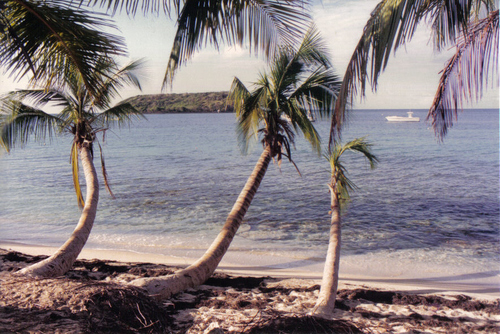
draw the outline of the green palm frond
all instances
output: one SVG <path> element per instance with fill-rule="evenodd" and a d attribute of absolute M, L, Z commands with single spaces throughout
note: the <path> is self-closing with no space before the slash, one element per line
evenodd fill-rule
<path fill-rule="evenodd" d="M 332 66 L 329 56 L 328 48 L 325 42 L 322 38 L 320 32 L 314 24 L 309 27 L 304 37 L 296 52 L 292 52 L 296 58 L 305 64 L 311 66 L 316 67 L 321 65 L 326 68 L 331 68 Z"/>
<path fill-rule="evenodd" d="M 243 44 L 246 40 L 256 54 L 260 49 L 266 57 L 271 57 L 280 45 L 294 45 L 307 28 L 310 18 L 304 9 L 307 4 L 305 0 L 292 0 L 283 2 L 278 0 L 185 0 L 177 20 L 177 29 L 164 80 L 164 87 L 171 83 L 176 72 L 184 62 L 191 58 L 193 54 L 209 43 L 217 48 L 223 43 L 230 46 Z"/>
<path fill-rule="evenodd" d="M 22 147 L 29 142 L 30 138 L 43 143 L 47 137 L 51 139 L 53 135 L 59 128 L 61 121 L 58 117 L 44 112 L 41 110 L 31 107 L 20 102 L 7 97 L 2 100 L 0 106 L 0 143 L 8 152 L 18 144 Z"/>
<path fill-rule="evenodd" d="M 350 193 L 358 189 L 357 185 L 353 182 L 347 177 L 347 171 L 343 165 L 340 162 L 337 168 L 337 172 L 336 177 L 337 181 L 335 185 L 336 187 L 336 191 L 339 195 L 340 202 L 341 208 L 345 202 L 350 200 Z"/>
<path fill-rule="evenodd" d="M 250 93 L 243 83 L 239 79 L 235 77 L 233 80 L 228 96 L 228 102 L 234 105 L 234 108 L 237 114 L 235 115 L 240 118 L 240 114 L 245 110 L 244 105 L 245 107 L 245 100 L 249 97 Z"/>
<path fill-rule="evenodd" d="M 64 93 L 65 92 L 58 91 L 54 89 L 49 90 L 45 89 L 28 89 L 24 90 L 17 90 L 6 94 L 5 97 L 13 100 L 26 101 L 35 106 L 39 108 L 42 108 L 49 104 L 53 105 L 55 107 L 61 107 L 63 108 L 69 105 L 70 103 Z"/>
<path fill-rule="evenodd" d="M 71 161 L 74 186 L 79 206 L 83 207 L 84 203 L 79 178 L 78 156 L 83 144 L 87 144 L 91 154 L 93 157 L 93 146 L 97 132 L 105 132 L 110 126 L 120 126 L 130 122 L 135 118 L 140 118 L 144 116 L 128 103 L 120 103 L 111 108 L 101 109 L 100 106 L 107 106 L 110 96 L 117 94 L 119 89 L 127 85 L 141 86 L 134 72 L 143 64 L 139 60 L 119 69 L 113 61 L 102 57 L 98 63 L 98 72 L 92 73 L 101 88 L 98 94 L 90 94 L 78 72 L 73 72 L 67 76 L 63 82 L 49 90 L 25 90 L 9 93 L 2 101 L 0 112 L 0 144 L 8 150 L 17 142 L 25 143 L 31 135 L 37 140 L 43 140 L 47 134 L 51 136 L 55 130 L 70 132 L 73 136 L 73 141 L 71 149 Z M 41 107 L 50 104 L 62 109 L 58 115 L 51 115 L 22 103 L 26 101 Z M 101 160 L 105 186 L 113 197 L 113 194 L 109 188 L 108 177 L 100 144 Z"/>
<path fill-rule="evenodd" d="M 255 89 L 251 92 L 236 78 L 233 82 L 230 97 L 235 103 L 235 109 L 239 122 L 238 127 L 240 142 L 244 148 L 248 148 L 248 141 L 255 136 L 257 127 L 262 127 L 258 132 L 262 134 L 264 146 L 271 146 L 273 156 L 277 156 L 279 163 L 282 156 L 286 156 L 291 161 L 291 148 L 294 144 L 295 132 L 301 132 L 307 140 L 311 143 L 312 147 L 320 153 L 320 137 L 308 116 L 318 115 L 323 116 L 329 115 L 333 108 L 340 82 L 330 67 L 331 63 L 328 58 L 325 47 L 314 25 L 305 36 L 303 41 L 296 50 L 290 47 L 283 47 L 278 50 L 270 65 L 267 73 L 261 73 L 258 80 L 254 84 Z"/>
<path fill-rule="evenodd" d="M 110 187 L 108 174 L 107 171 L 105 164 L 104 156 L 102 148 L 99 142 L 98 143 L 100 154 L 101 166 L 104 182 L 105 187 L 108 192 L 112 198 L 113 199 L 115 199 L 115 197 Z"/>
<path fill-rule="evenodd" d="M 260 101 L 265 93 L 265 89 L 263 87 L 259 87 L 251 93 L 238 78 L 234 78 L 230 91 L 228 95 L 228 100 L 233 103 L 237 118 L 239 119 L 237 130 L 240 146 L 245 155 L 248 151 L 252 138 L 257 138 L 258 134 L 258 127 L 261 121 L 262 105 Z"/>
<path fill-rule="evenodd" d="M 469 25 L 468 33 L 460 39 L 457 45 L 456 52 L 446 65 L 440 80 L 435 98 L 426 118 L 431 121 L 433 128 L 437 137 L 442 140 L 453 123 L 453 119 L 458 119 L 458 110 L 462 109 L 464 101 L 479 100 L 482 95 L 483 87 L 487 86 L 490 70 L 496 75 L 498 81 L 499 25 L 499 11 L 495 10 L 486 18 Z"/>
<path fill-rule="evenodd" d="M 101 57 L 99 65 L 99 71 L 98 75 L 104 79 L 104 80 L 100 86 L 99 93 L 93 100 L 93 104 L 100 109 L 109 108 L 111 101 L 120 96 L 119 91 L 127 86 L 135 87 L 142 91 L 142 88 L 138 76 L 138 72 L 143 66 L 146 60 L 142 59 L 134 61 L 120 68 L 118 66 L 114 61 Z"/>
<path fill-rule="evenodd" d="M 78 146 L 77 142 L 75 140 L 72 145 L 71 150 L 70 160 L 72 168 L 72 174 L 74 187 L 77 198 L 77 202 L 80 209 L 82 209 L 83 208 L 85 204 L 82 193 L 79 179 Z"/>
<path fill-rule="evenodd" d="M 319 116 L 320 118 L 332 116 L 331 115 L 333 111 L 341 82 L 340 78 L 330 69 L 319 68 L 308 76 L 295 90 L 291 96 L 292 99 L 297 99 L 304 108 L 308 108 L 308 111 L 314 116 Z"/>
<path fill-rule="evenodd" d="M 0 16 L 0 21 L 2 28 L 0 32 L 0 63 L 19 77 L 25 76 L 29 70 L 34 71 L 34 79 L 48 87 L 62 81 L 66 76 L 75 71 L 80 74 L 87 88 L 92 94 L 97 93 L 97 84 L 92 80 L 92 76 L 96 69 L 96 60 L 98 56 L 124 55 L 125 45 L 122 39 L 114 35 L 104 32 L 108 28 L 113 26 L 106 16 L 89 12 L 82 9 L 76 4 L 69 1 L 62 1 L 48 0 L 41 2 L 22 0 L 7 1 Z"/>
<path fill-rule="evenodd" d="M 108 109 L 94 117 L 90 121 L 93 126 L 96 130 L 104 129 L 115 126 L 119 127 L 130 124 L 134 119 L 145 119 L 144 115 L 129 103 L 123 102 L 113 107 Z"/>
<path fill-rule="evenodd" d="M 356 152 L 361 154 L 369 161 L 371 169 L 375 169 L 379 161 L 377 157 L 373 154 L 371 148 L 374 145 L 367 141 L 365 136 L 361 138 L 357 138 L 343 145 L 339 143 L 337 143 L 323 155 L 329 162 L 331 170 L 331 177 L 332 179 L 330 187 L 339 194 L 340 198 L 348 201 L 350 197 L 349 192 L 358 188 L 347 176 L 347 169 L 343 166 L 342 157 L 345 152 L 350 151 Z"/>

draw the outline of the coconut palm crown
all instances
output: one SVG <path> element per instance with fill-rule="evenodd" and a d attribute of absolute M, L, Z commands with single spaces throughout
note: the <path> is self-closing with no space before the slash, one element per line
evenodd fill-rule
<path fill-rule="evenodd" d="M 59 86 L 48 89 L 31 89 L 14 91 L 4 96 L 1 101 L 0 118 L 0 144 L 8 151 L 17 146 L 23 147 L 31 138 L 43 142 L 47 136 L 51 138 L 56 133 L 69 133 L 73 138 L 71 149 L 71 159 L 74 184 L 79 206 L 83 208 L 84 202 L 81 192 L 78 174 L 78 151 L 83 145 L 87 145 L 92 155 L 97 133 L 106 131 L 109 127 L 115 125 L 119 126 L 143 115 L 128 103 L 120 103 L 111 107 L 112 100 L 118 96 L 118 91 L 126 85 L 141 87 L 135 72 L 141 65 L 143 61 L 135 61 L 120 69 L 115 62 L 108 58 L 101 58 L 96 67 L 94 82 L 100 82 L 99 94 L 94 94 L 89 91 L 80 73 L 76 71 L 66 77 L 64 83 Z M 58 115 L 48 113 L 40 109 L 50 104 L 62 110 Z M 101 161 L 105 185 L 112 196 L 107 180 L 107 176 L 103 157 L 101 152 Z"/>
<path fill-rule="evenodd" d="M 313 27 L 308 31 L 303 41 L 296 50 L 290 47 L 282 47 L 271 63 L 268 73 L 261 73 L 253 91 L 249 91 L 238 78 L 234 78 L 229 97 L 234 102 L 234 106 L 239 122 L 238 129 L 240 142 L 245 153 L 252 139 L 261 134 L 264 147 L 269 146 L 271 150 L 271 156 L 281 163 L 282 157 L 286 157 L 291 161 L 291 148 L 294 144 L 295 132 L 300 130 L 316 151 L 320 152 L 320 137 L 313 125 L 312 119 L 317 116 L 321 117 L 329 116 L 332 111 L 337 94 L 340 81 L 333 72 L 323 43 L 317 30 Z"/>
<path fill-rule="evenodd" d="M 347 176 L 347 171 L 342 160 L 342 156 L 348 151 L 360 153 L 368 160 L 371 169 L 374 169 L 378 163 L 378 158 L 372 153 L 371 148 L 374 145 L 367 141 L 365 136 L 361 138 L 357 138 L 342 145 L 338 142 L 329 153 L 324 153 L 325 159 L 329 162 L 331 170 L 331 182 L 330 186 L 339 197 L 340 203 L 350 200 L 350 192 L 357 189 L 357 187 Z"/>
<path fill-rule="evenodd" d="M 95 220 L 99 197 L 99 183 L 93 161 L 94 152 L 93 147 L 97 140 L 96 133 L 104 131 L 113 124 L 121 124 L 141 115 L 138 111 L 127 103 L 119 103 L 113 107 L 109 106 L 121 87 L 131 84 L 141 88 L 134 72 L 141 63 L 133 62 L 121 69 L 108 58 L 101 58 L 96 67 L 94 82 L 100 82 L 99 94 L 89 92 L 80 73 L 75 71 L 68 75 L 60 86 L 49 89 L 31 89 L 12 92 L 3 98 L 0 107 L 0 144 L 8 151 L 17 145 L 23 146 L 31 138 L 42 141 L 47 135 L 51 137 L 54 133 L 68 133 L 72 136 L 71 157 L 74 185 L 77 195 L 78 203 L 82 210 L 79 221 L 71 235 L 63 245 L 47 259 L 24 268 L 17 273 L 23 275 L 41 277 L 52 277 L 62 275 L 70 269 L 87 241 Z M 86 185 L 86 200 L 82 196 L 78 174 L 79 159 L 84 172 Z M 52 115 L 40 109 L 50 103 L 62 111 L 57 115 Z M 107 176 L 101 149 L 101 159 L 104 182 L 108 191 Z M 30 102 L 32 106 L 25 103 Z"/>

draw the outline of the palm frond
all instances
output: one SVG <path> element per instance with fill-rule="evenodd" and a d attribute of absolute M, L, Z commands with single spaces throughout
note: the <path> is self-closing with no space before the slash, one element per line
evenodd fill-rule
<path fill-rule="evenodd" d="M 432 24 L 434 46 L 437 50 L 441 50 L 445 46 L 451 44 L 455 44 L 460 35 L 467 32 L 469 23 L 473 20 L 480 19 L 481 12 L 484 11 L 487 13 L 495 9 L 495 1 L 489 0 L 461 0 L 459 1 L 428 1 L 421 7 L 421 16 L 429 16 Z"/>
<path fill-rule="evenodd" d="M 115 199 L 115 197 L 111 189 L 109 184 L 109 180 L 107 170 L 105 166 L 105 162 L 102 148 L 99 142 L 98 143 L 99 149 L 100 151 L 101 165 L 104 182 L 105 187 L 108 192 L 112 198 L 113 199 Z"/>
<path fill-rule="evenodd" d="M 269 89 L 272 91 L 285 93 L 293 88 L 299 81 L 303 72 L 305 71 L 305 67 L 304 63 L 297 59 L 285 48 L 281 48 L 277 53 L 277 54 L 270 65 L 269 73 L 265 79 L 270 82 Z"/>
<path fill-rule="evenodd" d="M 312 148 L 320 154 L 321 150 L 321 141 L 320 136 L 313 124 L 309 118 L 308 111 L 306 108 L 308 105 L 308 100 L 304 105 L 299 99 L 296 98 L 292 99 L 287 99 L 287 106 L 283 109 L 288 118 L 286 121 L 298 132 L 297 130 L 300 130 L 304 136 L 305 139 L 311 144 Z M 286 132 L 288 135 L 289 131 Z"/>
<path fill-rule="evenodd" d="M 173 10 L 177 11 L 180 5 L 180 0 L 108 0 L 81 0 L 80 3 L 89 6 L 99 6 L 106 9 L 114 15 L 115 14 L 124 11 L 128 14 L 135 15 L 139 11 L 145 14 L 152 13 L 158 14 L 158 13 L 162 12 L 169 15 Z"/>
<path fill-rule="evenodd" d="M 9 28 L 4 28 L 0 37 L 0 63 L 19 78 L 34 70 L 34 79 L 48 87 L 59 82 L 67 75 L 75 71 L 80 73 L 87 88 L 92 93 L 96 93 L 98 87 L 91 77 L 96 69 L 96 57 L 101 56 L 125 55 L 125 45 L 122 38 L 105 32 L 106 28 L 114 27 L 106 16 L 85 11 L 70 1 L 61 1 L 49 0 L 41 2 L 37 2 L 22 0 L 13 0 L 7 2 L 2 12 L 2 24 Z"/>
<path fill-rule="evenodd" d="M 336 190 L 339 195 L 340 199 L 343 201 L 349 201 L 350 199 L 350 194 L 352 191 L 356 191 L 358 189 L 357 185 L 353 182 L 347 177 L 347 173 L 343 165 L 340 165 L 339 172 L 337 177 Z M 341 204 L 341 208 L 344 203 L 342 201 Z"/>
<path fill-rule="evenodd" d="M 329 56 L 328 48 L 325 42 L 316 26 L 312 24 L 307 31 L 300 45 L 297 49 L 297 51 L 292 51 L 296 59 L 297 59 L 309 66 L 315 67 L 322 66 L 326 68 L 331 68 L 332 66 Z"/>
<path fill-rule="evenodd" d="M 341 146 L 341 150 L 340 155 L 341 155 L 346 151 L 352 151 L 360 153 L 369 161 L 371 169 L 374 169 L 377 165 L 379 161 L 377 157 L 371 153 L 371 149 L 374 145 L 366 140 L 366 136 L 361 138 L 357 138 Z"/>
<path fill-rule="evenodd" d="M 11 24 L 9 17 L 6 16 L 6 12 L 5 11 L 7 2 L 1 2 L 0 17 L 0 27 L 3 31 L 3 34 L 9 37 L 12 49 L 17 50 L 18 58 L 25 61 L 26 71 L 30 70 L 34 74 L 36 73 L 35 66 L 28 52 L 24 46 L 22 41 L 18 35 L 16 31 Z M 0 40 L 3 43 L 1 39 Z"/>
<path fill-rule="evenodd" d="M 347 171 L 342 162 L 339 158 L 338 152 L 341 148 L 336 146 L 329 154 L 324 154 L 325 159 L 329 162 L 331 170 L 331 184 L 329 184 L 330 189 L 339 195 L 339 199 L 344 201 L 350 201 L 350 192 L 356 190 L 357 186 L 349 179 L 347 175 Z M 340 202 L 341 208 L 343 203 L 342 201 Z"/>
<path fill-rule="evenodd" d="M 330 67 L 330 62 L 323 44 L 318 32 L 312 27 L 296 50 L 290 47 L 281 47 L 277 52 L 270 65 L 267 73 L 261 73 L 252 92 L 248 92 L 237 79 L 233 82 L 232 95 L 236 96 L 234 90 L 238 89 L 240 102 L 235 104 L 236 111 L 239 121 L 238 129 L 241 141 L 248 147 L 249 134 L 255 135 L 257 126 L 263 126 L 259 131 L 262 135 L 263 144 L 270 147 L 272 154 L 280 165 L 283 155 L 291 161 L 291 148 L 294 144 L 295 132 L 301 132 L 310 143 L 314 149 L 320 153 L 320 137 L 308 116 L 314 112 L 324 116 L 330 113 L 337 93 L 339 82 Z"/>
<path fill-rule="evenodd" d="M 101 58 L 99 66 L 99 71 L 98 75 L 104 79 L 99 89 L 99 92 L 93 100 L 93 104 L 97 107 L 101 109 L 109 108 L 109 105 L 113 99 L 119 96 L 119 91 L 126 86 L 131 86 L 142 90 L 142 88 L 138 76 L 138 72 L 145 63 L 144 59 L 133 61 L 121 68 L 119 68 L 115 62 L 109 59 Z"/>
<path fill-rule="evenodd" d="M 223 43 L 230 46 L 237 45 L 244 45 L 245 39 L 256 54 L 260 49 L 266 57 L 271 57 L 280 45 L 293 45 L 304 33 L 310 18 L 304 9 L 307 4 L 306 0 L 292 0 L 283 2 L 278 0 L 186 0 L 180 12 L 177 22 L 178 28 L 174 40 L 163 84 L 164 88 L 172 82 L 176 71 L 196 52 L 209 43 L 217 48 Z"/>
<path fill-rule="evenodd" d="M 0 106 L 0 143 L 8 152 L 18 144 L 22 147 L 32 138 L 36 141 L 40 142 L 44 142 L 47 137 L 51 139 L 53 135 L 59 128 L 61 121 L 57 116 L 45 113 L 41 110 L 31 107 L 20 102 L 7 97 L 2 100 Z"/>
<path fill-rule="evenodd" d="M 108 109 L 101 113 L 93 117 L 90 121 L 93 126 L 95 130 L 103 129 L 115 126 L 121 127 L 121 126 L 130 124 L 134 119 L 143 119 L 146 117 L 144 115 L 129 103 L 125 102 L 122 102 L 113 107 Z"/>
<path fill-rule="evenodd" d="M 79 178 L 79 168 L 78 149 L 78 145 L 76 141 L 74 141 L 72 145 L 71 150 L 70 160 L 72 167 L 72 172 L 74 187 L 77 198 L 77 202 L 80 209 L 82 209 L 83 208 L 85 204 L 82 193 Z"/>
<path fill-rule="evenodd" d="M 28 89 L 24 90 L 17 90 L 6 94 L 4 97 L 13 100 L 24 101 L 34 105 L 36 107 L 43 108 L 49 103 L 56 107 L 65 107 L 69 105 L 69 101 L 63 92 L 51 89 L 52 90 L 42 89 Z"/>
<path fill-rule="evenodd" d="M 445 45 L 455 40 L 459 34 L 468 31 L 469 19 L 474 18 L 476 21 L 483 11 L 490 11 L 496 6 L 494 0 L 465 0 L 453 1 L 431 0 L 382 0 L 376 7 L 366 25 L 362 35 L 347 67 L 332 119 L 329 143 L 330 149 L 340 137 L 341 126 L 346 122 L 348 116 L 347 109 L 353 102 L 356 96 L 364 97 L 368 79 L 373 92 L 377 90 L 378 77 L 386 68 L 391 52 L 396 50 L 411 39 L 419 23 L 426 18 L 431 18 L 434 34 L 435 48 L 439 50 Z"/>
<path fill-rule="evenodd" d="M 456 48 L 456 52 L 446 65 L 440 80 L 435 98 L 426 118 L 431 121 L 435 133 L 439 140 L 443 140 L 449 128 L 453 126 L 453 120 L 458 118 L 458 111 L 463 108 L 463 103 L 474 99 L 478 100 L 482 97 L 483 87 L 487 86 L 490 70 L 496 75 L 496 84 L 498 88 L 499 22 L 499 11 L 495 10 L 486 18 L 469 25 L 468 33 L 459 40 Z"/>
<path fill-rule="evenodd" d="M 347 109 L 357 96 L 364 97 L 368 79 L 373 91 L 377 90 L 378 77 L 386 67 L 391 53 L 411 39 L 421 18 L 421 9 L 427 0 L 382 0 L 372 12 L 348 64 L 336 103 L 330 131 L 329 145 L 330 149 L 338 139 L 340 141 L 340 129 L 347 119 Z"/>
<path fill-rule="evenodd" d="M 349 192 L 357 189 L 356 185 L 347 177 L 347 169 L 343 166 L 342 157 L 345 152 L 350 151 L 361 153 L 369 162 L 372 169 L 376 167 L 379 161 L 377 157 L 372 153 L 371 149 L 373 145 L 370 142 L 366 141 L 366 136 L 362 138 L 357 138 L 343 145 L 338 142 L 323 155 L 329 162 L 331 169 L 331 175 L 332 181 L 330 186 L 339 194 L 342 199 L 348 200 L 350 197 Z"/>
<path fill-rule="evenodd" d="M 253 141 L 258 139 L 259 127 L 264 115 L 267 111 L 266 104 L 261 102 L 267 99 L 267 91 L 265 87 L 259 87 L 251 93 L 249 93 L 243 103 L 242 108 L 239 112 L 237 112 L 239 120 L 237 130 L 240 147 L 245 155 L 248 151 L 250 145 Z"/>
<path fill-rule="evenodd" d="M 250 93 L 243 83 L 236 76 L 233 80 L 228 96 L 228 101 L 234 105 L 234 109 L 237 117 L 240 117 L 240 113 L 241 113 L 245 110 L 244 106 L 245 104 L 245 100 L 249 97 Z"/>
<path fill-rule="evenodd" d="M 290 96 L 290 98 L 299 100 L 301 105 L 308 109 L 308 110 L 312 115 L 321 117 L 329 117 L 333 111 L 335 103 L 341 83 L 341 81 L 338 76 L 334 73 L 332 69 L 327 69 L 319 68 L 302 81 L 302 82 L 294 91 Z"/>

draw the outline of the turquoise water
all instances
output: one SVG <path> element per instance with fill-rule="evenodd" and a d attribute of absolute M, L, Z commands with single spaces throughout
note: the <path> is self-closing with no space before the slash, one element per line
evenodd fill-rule
<path fill-rule="evenodd" d="M 387 123 L 384 117 L 388 115 L 406 115 L 406 110 L 365 110 L 354 112 L 344 135 L 345 140 L 367 135 L 380 161 L 379 167 L 372 171 L 366 162 L 354 154 L 346 154 L 346 162 L 351 178 L 359 186 L 344 214 L 343 251 L 344 255 L 399 254 L 402 259 L 416 256 L 421 261 L 453 263 L 458 266 L 474 263 L 486 266 L 497 265 L 500 252 L 499 201 L 499 110 L 473 110 L 463 113 L 442 144 L 437 142 L 425 119 L 425 111 L 414 111 L 423 120 L 418 123 Z M 243 156 L 238 147 L 234 115 L 230 114 L 153 115 L 124 129 L 109 131 L 103 144 L 107 167 L 116 200 L 112 200 L 102 189 L 98 214 L 88 247 L 191 256 L 207 247 L 218 232 L 261 152 L 260 142 L 255 144 L 249 155 Z M 292 156 L 302 174 L 302 178 L 289 163 L 283 162 L 282 167 L 271 165 L 231 248 L 239 252 L 263 252 L 269 255 L 290 254 L 320 262 L 326 251 L 329 225 L 329 195 L 326 184 L 329 180 L 329 166 L 325 159 L 310 151 L 309 145 L 299 136 Z M 58 246 L 68 237 L 78 220 L 79 212 L 73 191 L 69 158 L 71 138 L 63 136 L 43 145 L 31 143 L 27 147 L 0 156 L 0 240 Z M 315 125 L 324 139 L 328 137 L 329 121 L 317 121 Z M 100 173 L 100 164 L 96 158 L 96 166 Z"/>

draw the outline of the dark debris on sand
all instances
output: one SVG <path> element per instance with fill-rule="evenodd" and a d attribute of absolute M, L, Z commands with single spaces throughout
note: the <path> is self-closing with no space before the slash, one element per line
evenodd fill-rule
<path fill-rule="evenodd" d="M 363 332 L 353 324 L 347 321 L 341 320 L 333 320 L 305 315 L 300 316 L 294 315 L 282 315 L 278 314 L 269 320 L 268 320 L 263 324 L 259 324 L 248 331 L 249 334 L 263 334 L 276 333 L 299 334 L 336 334 L 340 333 L 347 334 L 362 334 Z"/>
<path fill-rule="evenodd" d="M 225 334 L 246 333 L 253 334 L 272 333 L 291 334 L 314 333 L 391 333 L 393 328 L 408 326 L 413 328 L 406 333 L 499 333 L 498 321 L 475 322 L 467 318 L 455 318 L 438 314 L 430 316 L 413 312 L 397 315 L 362 308 L 361 305 L 401 305 L 418 308 L 424 306 L 485 313 L 493 315 L 500 314 L 499 302 L 483 302 L 464 296 L 447 297 L 417 295 L 367 289 L 348 289 L 339 291 L 336 310 L 346 317 L 332 320 L 309 316 L 306 312 L 314 306 L 314 297 L 320 289 L 318 285 L 295 286 L 275 285 L 268 282 L 280 282 L 267 277 L 236 277 L 217 273 L 201 287 L 179 294 L 167 301 L 159 302 L 145 294 L 141 289 L 124 284 L 134 278 L 158 276 L 173 273 L 176 268 L 162 265 L 142 263 L 121 263 L 112 261 L 92 260 L 77 261 L 73 269 L 64 276 L 52 279 L 30 279 L 11 275 L 14 271 L 43 258 L 0 249 L 0 333 L 196 333 Z M 290 305 L 294 311 L 281 310 L 278 305 Z"/>

